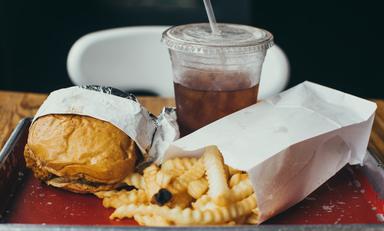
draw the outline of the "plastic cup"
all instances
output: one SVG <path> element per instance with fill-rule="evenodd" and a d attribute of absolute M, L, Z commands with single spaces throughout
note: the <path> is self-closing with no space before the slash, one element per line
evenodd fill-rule
<path fill-rule="evenodd" d="M 175 26 L 170 28 L 163 33 L 162 40 L 169 48 L 174 77 L 174 85 L 177 115 L 177 119 L 182 137 L 216 120 L 257 102 L 258 91 L 262 66 L 267 49 L 273 45 L 273 35 L 265 30 L 249 26 L 232 24 L 217 24 L 221 34 L 213 34 L 208 23 Z"/>

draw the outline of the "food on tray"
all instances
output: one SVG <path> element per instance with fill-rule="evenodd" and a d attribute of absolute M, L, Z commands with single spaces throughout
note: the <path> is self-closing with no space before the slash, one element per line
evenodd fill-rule
<path fill-rule="evenodd" d="M 126 177 L 134 171 L 136 159 L 135 142 L 122 131 L 111 124 L 107 122 L 86 116 L 76 115 L 46 115 L 37 119 L 30 127 L 28 139 L 24 154 L 27 166 L 32 169 L 36 177 L 50 185 L 81 193 L 93 192 L 109 190 L 116 188 Z"/>
<path fill-rule="evenodd" d="M 153 164 L 145 169 L 142 175 L 135 173 L 129 175 L 124 181 L 135 189 L 129 191 L 125 190 L 115 190 L 94 193 L 102 199 L 104 207 L 112 207 L 116 210 L 111 214 L 110 219 L 134 218 L 139 224 L 151 226 L 184 225 L 213 225 L 258 224 L 258 211 L 255 193 L 246 173 L 232 168 L 224 164 L 222 156 L 216 146 L 206 147 L 204 154 L 199 158 L 177 158 L 168 160 L 159 167 Z"/>

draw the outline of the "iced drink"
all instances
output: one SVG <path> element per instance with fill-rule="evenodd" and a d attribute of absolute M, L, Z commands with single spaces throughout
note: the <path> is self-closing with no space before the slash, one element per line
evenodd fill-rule
<path fill-rule="evenodd" d="M 262 66 L 267 48 L 273 44 L 273 36 L 265 30 L 247 26 L 230 24 L 219 24 L 220 34 L 216 35 L 211 34 L 209 24 L 190 24 L 170 28 L 163 33 L 163 40 L 169 48 L 173 67 L 175 96 L 178 121 L 182 137 L 216 120 L 241 109 L 256 103 Z"/>
<path fill-rule="evenodd" d="M 258 90 L 258 84 L 254 85 L 250 83 L 249 78 L 246 73 L 214 72 L 203 73 L 198 71 L 190 71 L 185 74 L 187 79 L 194 80 L 189 84 L 185 84 L 186 86 L 176 82 L 174 82 L 175 95 L 177 110 L 178 120 L 181 134 L 188 134 L 216 120 L 250 105 L 256 103 Z M 221 82 L 223 87 L 222 90 L 216 90 L 209 87 L 214 86 L 217 81 Z"/>

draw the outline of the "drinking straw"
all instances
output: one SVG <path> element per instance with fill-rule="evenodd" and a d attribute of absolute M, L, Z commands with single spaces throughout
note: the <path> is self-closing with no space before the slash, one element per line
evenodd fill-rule
<path fill-rule="evenodd" d="M 220 34 L 220 30 L 218 29 L 215 16 L 213 10 L 210 0 L 204 0 L 204 3 L 208 17 L 209 22 L 210 24 L 211 30 L 214 35 L 218 35 Z"/>

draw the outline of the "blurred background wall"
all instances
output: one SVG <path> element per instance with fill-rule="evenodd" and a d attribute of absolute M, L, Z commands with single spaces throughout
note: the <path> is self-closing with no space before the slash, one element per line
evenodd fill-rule
<path fill-rule="evenodd" d="M 275 35 L 275 40 L 287 54 L 292 66 L 290 87 L 307 79 L 357 95 L 372 98 L 384 98 L 382 79 L 384 75 L 384 59 L 382 58 L 384 50 L 384 34 L 383 30 L 384 16 L 379 1 L 349 1 L 345 0 L 333 1 L 300 1 L 212 0 L 218 21 L 247 24 L 268 29 Z M 0 0 L 0 89 L 39 92 L 48 92 L 55 89 L 72 85 L 66 71 L 66 58 L 71 45 L 81 36 L 94 31 L 111 28 L 138 25 L 171 25 L 207 21 L 202 0 L 60 0 L 56 1 L 42 0 Z"/>

